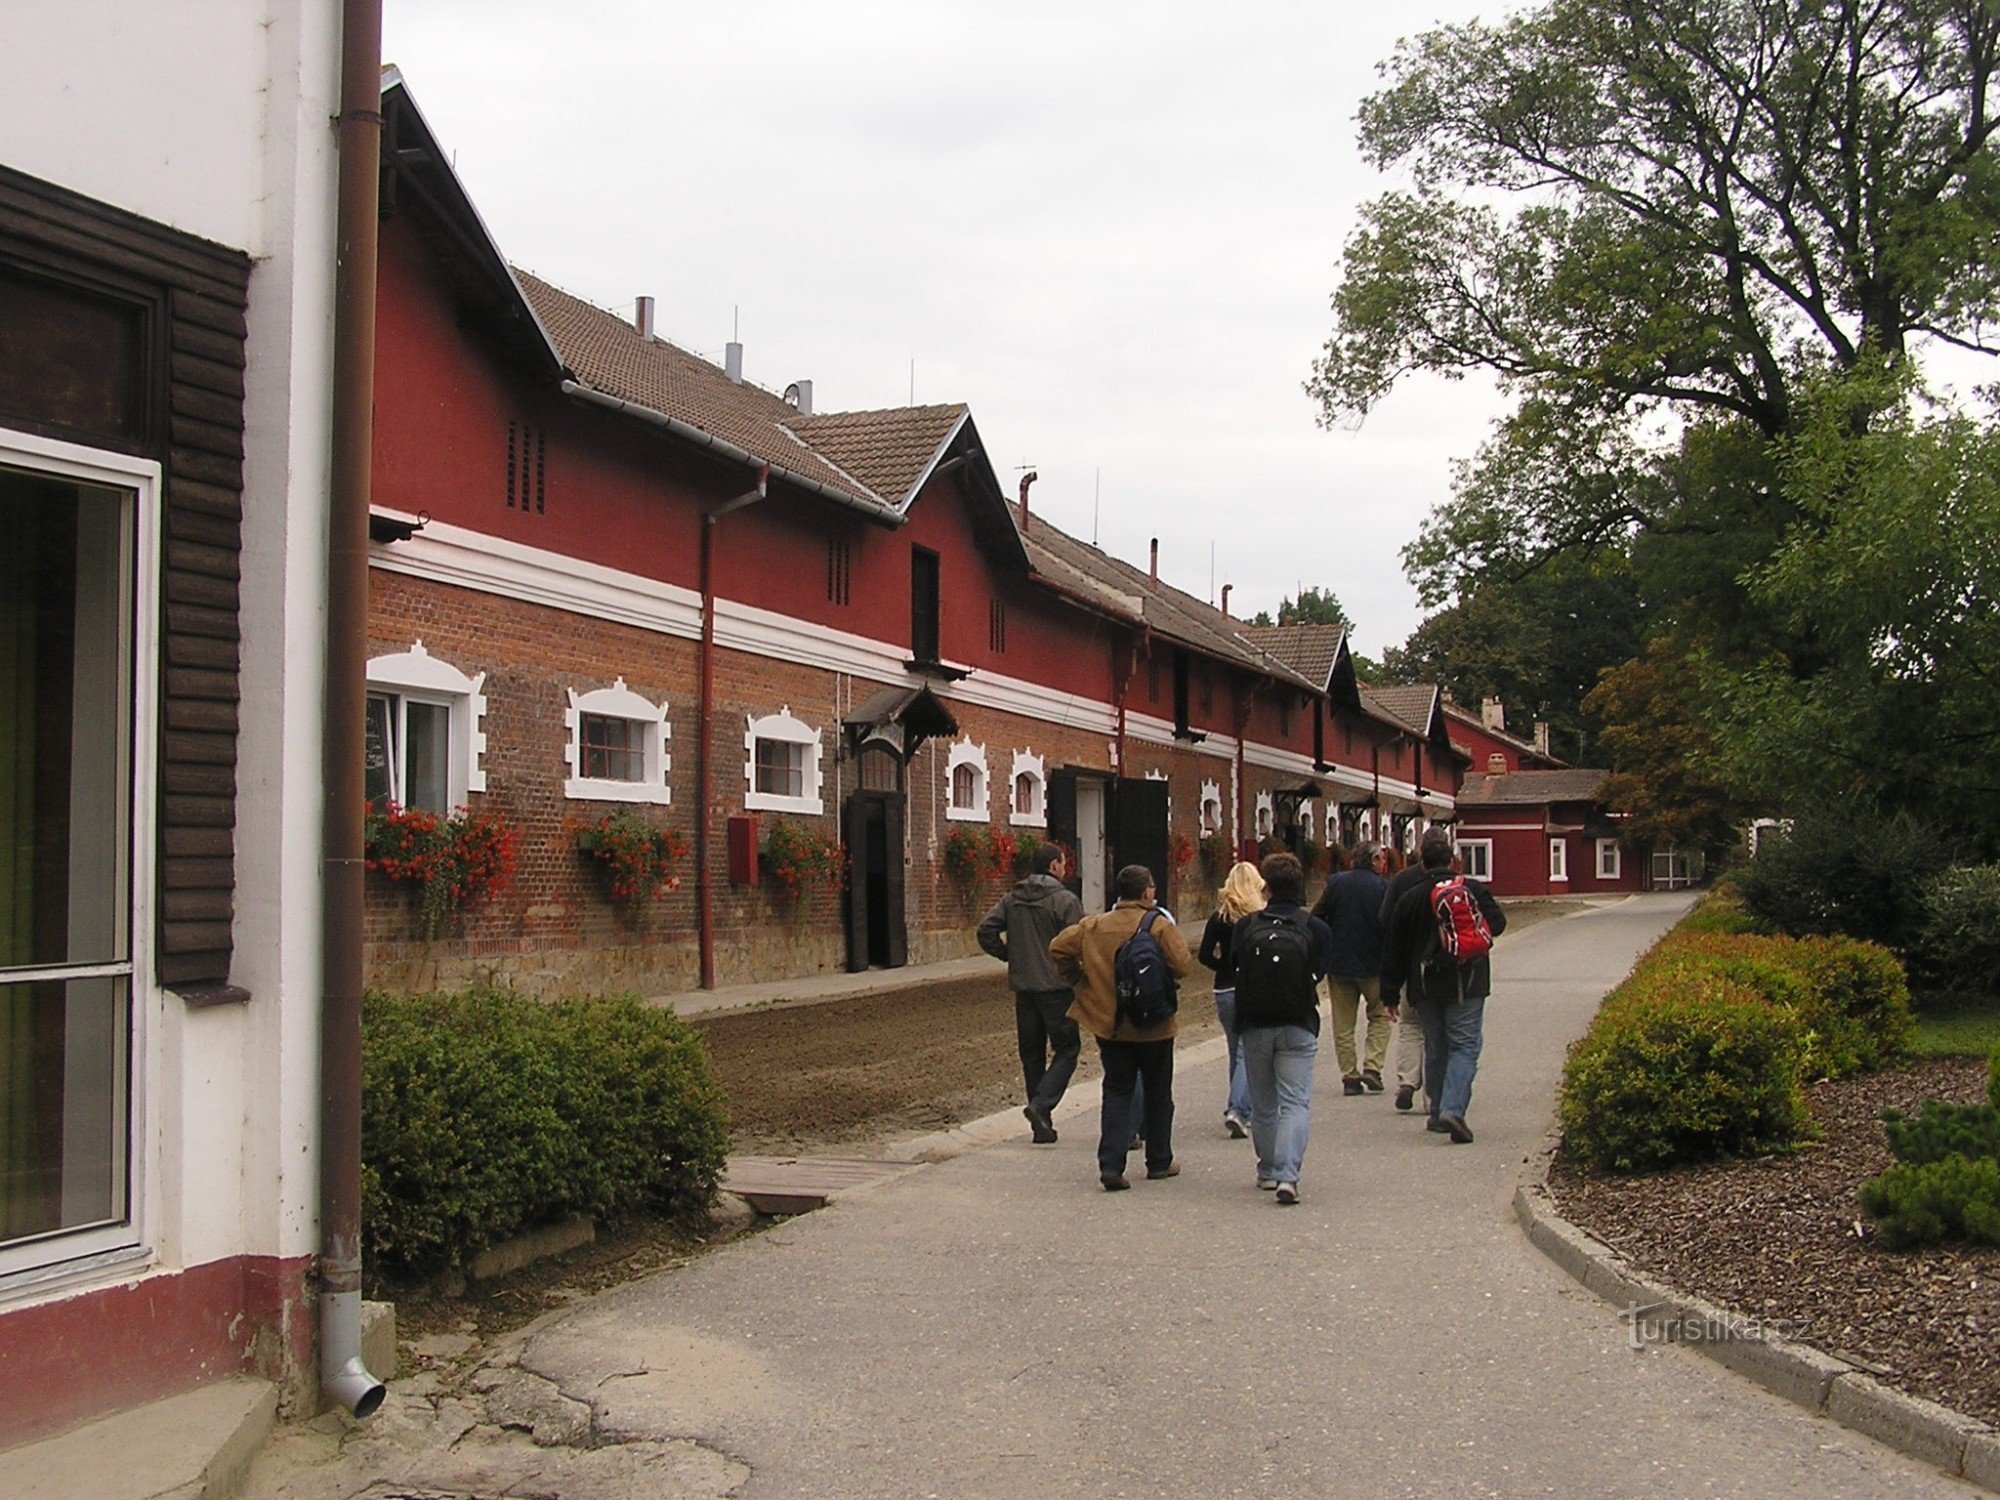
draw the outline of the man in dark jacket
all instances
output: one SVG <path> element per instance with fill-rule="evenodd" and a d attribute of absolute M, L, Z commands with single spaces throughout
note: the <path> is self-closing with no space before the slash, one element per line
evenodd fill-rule
<path fill-rule="evenodd" d="M 1423 875 L 1397 898 L 1389 919 L 1382 976 L 1382 997 L 1393 1015 L 1406 988 L 1424 1032 L 1426 1086 L 1430 1101 L 1429 1128 L 1462 1145 L 1475 1138 L 1465 1119 L 1483 1039 L 1483 1008 L 1491 987 L 1490 961 L 1484 956 L 1462 966 L 1440 949 L 1431 896 L 1438 885 L 1455 878 L 1450 869 L 1454 852 L 1449 835 L 1442 828 L 1428 831 L 1419 850 Z M 1464 882 L 1495 938 L 1505 930 L 1505 915 L 1483 883 L 1467 878 Z"/>
<path fill-rule="evenodd" d="M 1278 1204 L 1288 1207 L 1299 1202 L 1299 1179 L 1308 1139 L 1313 1072 L 1319 1033 L 1318 982 L 1326 976 L 1332 955 L 1332 937 L 1324 922 L 1303 910 L 1304 871 L 1296 856 L 1281 851 L 1265 857 L 1260 868 L 1270 897 L 1264 909 L 1239 919 L 1232 933 L 1232 954 L 1236 967 L 1236 1019 L 1251 1095 L 1251 1135 L 1258 1161 L 1257 1186 L 1275 1190 Z"/>
<path fill-rule="evenodd" d="M 1024 1111 L 1036 1143 L 1054 1143 L 1059 1138 L 1051 1117 L 1075 1071 L 1080 1051 L 1079 1025 L 1067 1015 L 1074 993 L 1050 961 L 1048 950 L 1052 938 L 1084 917 L 1080 900 L 1061 883 L 1065 868 L 1060 846 L 1045 841 L 1031 855 L 1029 873 L 983 917 L 976 931 L 981 949 L 1007 963 L 1009 983 L 1015 994 L 1018 1043 L 1028 1098 Z"/>
<path fill-rule="evenodd" d="M 1334 1040 L 1345 1095 L 1384 1091 L 1383 1070 L 1392 1024 L 1379 996 L 1384 924 L 1382 908 L 1390 884 L 1382 872 L 1385 861 L 1381 847 L 1367 841 L 1356 847 L 1353 867 L 1329 879 L 1312 913 L 1326 923 L 1332 936 L 1332 958 L 1327 980 L 1334 1030 Z M 1366 1046 L 1357 1059 L 1356 1030 L 1365 1003 Z"/>

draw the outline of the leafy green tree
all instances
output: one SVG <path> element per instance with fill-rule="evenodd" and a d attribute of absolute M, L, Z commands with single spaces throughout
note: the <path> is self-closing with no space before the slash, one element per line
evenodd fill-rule
<path fill-rule="evenodd" d="M 1601 743 L 1614 771 L 1609 787 L 1611 804 L 1628 814 L 1627 832 L 1640 843 L 1719 851 L 1733 843 L 1737 811 L 1730 790 L 1716 770 L 1716 746 L 1706 710 L 1715 670 L 1705 654 L 1661 637 L 1633 660 L 1604 672 L 1586 700 L 1586 707 L 1602 724 Z"/>
<path fill-rule="evenodd" d="M 1248 623 L 1255 626 L 1310 624 L 1332 624 L 1352 628 L 1352 622 L 1332 590 L 1305 586 L 1294 600 L 1290 595 L 1282 598 L 1274 621 L 1269 611 L 1261 611 L 1250 617 Z"/>

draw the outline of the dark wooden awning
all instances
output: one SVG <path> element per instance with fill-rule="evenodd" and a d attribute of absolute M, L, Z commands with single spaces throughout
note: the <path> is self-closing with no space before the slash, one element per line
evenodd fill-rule
<path fill-rule="evenodd" d="M 854 708 L 843 722 L 844 731 L 856 746 L 873 737 L 891 742 L 907 762 L 926 737 L 956 735 L 959 725 L 941 700 L 927 687 L 883 687 Z"/>

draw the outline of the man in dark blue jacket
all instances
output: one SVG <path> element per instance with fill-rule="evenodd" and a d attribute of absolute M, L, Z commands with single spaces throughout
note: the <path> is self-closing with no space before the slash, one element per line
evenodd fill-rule
<path fill-rule="evenodd" d="M 1333 954 L 1327 980 L 1334 1028 L 1334 1040 L 1346 1095 L 1384 1090 L 1383 1071 L 1392 1024 L 1379 996 L 1385 926 L 1382 911 L 1389 884 L 1382 872 L 1386 861 L 1379 846 L 1365 841 L 1355 849 L 1354 867 L 1329 879 L 1313 912 L 1329 926 Z M 1366 1037 L 1357 1068 L 1356 1030 L 1365 1001 Z"/>
<path fill-rule="evenodd" d="M 1312 1080 L 1319 1033 L 1318 985 L 1331 962 L 1331 934 L 1324 923 L 1303 909 L 1304 871 L 1296 856 L 1281 851 L 1265 857 L 1260 868 L 1270 898 L 1264 909 L 1239 919 L 1232 933 L 1231 950 L 1236 969 L 1236 1021 L 1251 1094 L 1251 1136 L 1258 1160 L 1258 1187 L 1275 1190 L 1280 1206 L 1299 1202 L 1299 1178 L 1308 1138 Z"/>
<path fill-rule="evenodd" d="M 1435 827 L 1425 834 L 1419 855 L 1424 875 L 1396 900 L 1390 915 L 1382 974 L 1382 999 L 1394 1016 L 1406 986 L 1425 1035 L 1425 1085 L 1430 1101 L 1429 1129 L 1449 1135 L 1454 1144 L 1471 1143 L 1474 1138 L 1465 1118 L 1483 1040 L 1483 1007 L 1491 988 L 1490 961 L 1484 956 L 1462 966 L 1440 949 L 1431 898 L 1436 886 L 1454 878 L 1450 869 L 1454 852 L 1448 832 Z M 1465 882 L 1494 937 L 1504 931 L 1506 916 L 1483 883 L 1467 878 Z"/>

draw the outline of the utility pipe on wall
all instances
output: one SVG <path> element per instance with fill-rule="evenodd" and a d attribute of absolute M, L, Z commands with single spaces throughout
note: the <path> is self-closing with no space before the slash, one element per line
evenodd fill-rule
<path fill-rule="evenodd" d="M 326 665 L 323 736 L 322 925 L 319 1370 L 322 1395 L 364 1420 L 380 1406 L 385 1390 L 361 1359 L 361 1038 L 366 617 L 381 124 L 381 0 L 347 0 L 343 8 L 340 111 L 337 117 L 338 180 L 328 547 Z"/>

